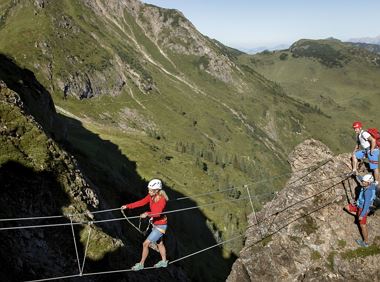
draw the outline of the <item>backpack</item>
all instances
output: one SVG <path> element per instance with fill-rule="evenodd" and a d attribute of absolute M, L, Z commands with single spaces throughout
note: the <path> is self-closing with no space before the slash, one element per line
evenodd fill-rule
<path fill-rule="evenodd" d="M 375 195 L 374 194 L 373 204 L 376 208 L 380 208 L 380 190 L 377 186 L 376 188 Z"/>
<path fill-rule="evenodd" d="M 370 128 L 366 130 L 376 141 L 376 144 L 379 148 L 380 146 L 380 134 L 377 128 Z"/>
<path fill-rule="evenodd" d="M 376 190 L 378 190 L 375 193 L 372 206 L 370 206 L 370 211 L 369 215 L 373 215 L 377 209 L 380 209 L 380 190 L 377 186 Z"/>

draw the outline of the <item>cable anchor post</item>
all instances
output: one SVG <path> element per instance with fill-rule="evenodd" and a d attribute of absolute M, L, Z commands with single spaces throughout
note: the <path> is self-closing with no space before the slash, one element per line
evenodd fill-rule
<path fill-rule="evenodd" d="M 89 244 L 92 228 L 92 226 L 94 223 L 93 221 L 89 221 L 88 224 L 89 231 L 88 234 L 87 241 L 84 254 L 83 261 L 80 273 L 80 276 L 84 275 L 83 274 L 86 258 Z"/>

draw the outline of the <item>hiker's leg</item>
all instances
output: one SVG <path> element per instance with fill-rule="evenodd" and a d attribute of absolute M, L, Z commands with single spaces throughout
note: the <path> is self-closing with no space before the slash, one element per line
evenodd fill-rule
<path fill-rule="evenodd" d="M 374 174 L 375 182 L 376 180 L 379 184 L 379 169 L 377 168 L 373 170 Z"/>
<path fill-rule="evenodd" d="M 161 239 L 160 243 L 157 244 L 159 245 L 157 245 L 161 256 L 163 261 L 166 261 L 166 249 L 162 240 Z"/>
<path fill-rule="evenodd" d="M 143 264 L 144 264 L 145 261 L 149 253 L 149 246 L 150 242 L 149 240 L 145 240 L 143 243 L 143 247 L 141 259 L 140 263 Z"/>
<path fill-rule="evenodd" d="M 368 229 L 367 224 L 360 224 L 361 229 L 363 237 L 365 243 L 368 244 Z"/>
<path fill-rule="evenodd" d="M 357 171 L 357 167 L 358 161 L 355 155 L 355 154 L 354 152 L 351 158 L 352 164 L 352 171 Z"/>
<path fill-rule="evenodd" d="M 357 171 L 358 167 L 358 160 L 359 160 L 363 159 L 366 155 L 366 151 L 364 150 L 358 150 L 360 151 L 355 151 L 352 155 L 351 159 L 352 161 L 352 169 L 353 171 Z"/>
<path fill-rule="evenodd" d="M 370 169 L 374 172 L 373 173 L 375 179 L 375 181 L 379 181 L 379 171 L 378 167 L 379 153 L 379 149 L 374 149 L 371 155 L 369 152 L 368 157 Z"/>

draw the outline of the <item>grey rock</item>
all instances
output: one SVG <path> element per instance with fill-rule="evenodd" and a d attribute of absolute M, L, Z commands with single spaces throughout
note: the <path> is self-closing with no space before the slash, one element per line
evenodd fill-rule
<path fill-rule="evenodd" d="M 307 140 L 295 148 L 289 156 L 289 162 L 294 172 L 283 190 L 279 192 L 274 200 L 266 204 L 261 211 L 256 214 L 259 223 L 256 223 L 253 213 L 248 217 L 249 227 L 246 232 L 246 240 L 244 248 L 240 252 L 239 258 L 234 264 L 227 281 L 353 281 L 379 281 L 380 273 L 378 266 L 380 262 L 380 253 L 368 254 L 365 258 L 355 257 L 358 252 L 358 247 L 353 239 L 360 238 L 358 229 L 354 222 L 354 218 L 341 209 L 351 200 L 351 192 L 358 184 L 351 178 L 347 178 L 344 174 L 350 171 L 350 154 L 345 154 L 334 156 L 329 148 L 317 140 Z M 380 231 L 380 214 L 376 214 L 368 219 L 370 243 L 378 247 L 380 243 L 376 236 Z"/>
<path fill-rule="evenodd" d="M 37 8 L 42 9 L 45 7 L 45 0 L 34 0 L 34 4 Z"/>

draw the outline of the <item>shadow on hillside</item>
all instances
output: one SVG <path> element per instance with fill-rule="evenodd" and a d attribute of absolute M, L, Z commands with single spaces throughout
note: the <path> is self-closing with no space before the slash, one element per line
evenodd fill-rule
<path fill-rule="evenodd" d="M 0 230 L 0 281 L 20 281 L 38 278 L 40 276 L 53 276 L 56 270 L 64 274 L 65 268 L 77 266 L 72 261 L 72 253 L 73 243 L 70 227 L 37 228 L 18 230 Z M 69 205 L 68 195 L 63 191 L 61 184 L 57 182 L 56 177 L 52 172 L 37 172 L 15 161 L 9 161 L 0 167 L 0 218 L 20 218 L 62 214 L 61 207 Z M 52 219 L 19 221 L 0 221 L 0 228 L 46 224 L 66 223 L 68 219 L 58 218 Z"/>
<path fill-rule="evenodd" d="M 147 182 L 136 172 L 136 163 L 124 156 L 118 147 L 110 141 L 101 139 L 98 135 L 89 131 L 77 120 L 60 115 L 61 122 L 67 126 L 67 139 L 64 143 L 65 149 L 74 155 L 78 161 L 83 171 L 97 191 L 102 200 L 98 209 L 106 209 L 118 207 L 122 205 L 143 198 L 147 193 Z M 173 260 L 217 243 L 207 225 L 205 216 L 198 210 L 187 211 L 168 215 L 169 230 L 166 242 L 169 260 Z M 145 237 L 141 236 L 134 228 L 125 221 L 100 224 L 105 231 L 113 237 L 121 239 L 126 246 L 125 250 L 120 250 L 109 254 L 100 262 L 88 261 L 87 266 L 94 271 L 103 271 L 123 269 L 131 267 L 140 260 L 141 245 Z M 182 265 L 191 279 L 199 281 L 225 280 L 236 257 L 229 259 L 223 259 L 221 248 L 215 248 L 175 265 Z M 190 200 L 172 201 L 168 203 L 167 210 L 196 206 L 195 202 Z M 150 267 L 160 259 L 159 255 L 152 250 L 145 264 Z M 185 196 L 165 185 L 165 189 L 171 200 Z M 184 275 L 174 267 L 169 267 L 168 271 L 173 280 L 177 280 Z M 122 213 L 118 211 L 111 214 L 97 214 L 95 219 L 106 219 L 112 217 L 120 217 Z M 126 212 L 131 216 L 137 215 L 148 209 L 146 207 Z M 140 280 L 148 274 L 142 273 L 127 273 L 128 277 L 135 277 Z M 167 274 L 162 277 L 162 271 L 153 274 L 160 281 L 168 279 Z M 126 274 L 114 275 L 116 279 Z M 138 219 L 133 223 L 138 226 Z"/>
<path fill-rule="evenodd" d="M 39 81 L 35 77 L 34 73 L 28 69 L 22 68 L 16 64 L 13 60 L 2 54 L 0 54 L 0 80 L 3 80 L 6 84 L 8 88 L 19 94 L 24 104 L 28 105 L 28 110 L 40 124 L 44 126 L 45 130 L 51 131 L 54 126 L 58 126 L 55 122 L 55 118 L 54 116 L 55 110 L 53 101 L 49 93 Z"/>
<path fill-rule="evenodd" d="M 136 169 L 136 163 L 128 159 L 115 144 L 107 140 L 103 140 L 96 134 L 88 130 L 77 120 L 61 115 L 50 117 L 45 108 L 50 106 L 50 95 L 35 78 L 33 73 L 28 70 L 20 68 L 10 59 L 0 54 L 0 80 L 4 80 L 8 87 L 18 92 L 32 115 L 41 118 L 37 119 L 49 134 L 78 160 L 79 165 L 91 185 L 96 191 L 100 200 L 99 209 L 105 209 L 119 207 L 123 204 L 139 199 L 146 195 L 146 181 L 140 177 Z M 156 271 L 136 273 L 126 273 L 113 276 L 122 278 L 126 276 L 132 279 L 142 279 L 150 275 L 155 276 L 149 280 L 167 281 L 169 276 L 171 280 L 183 280 L 187 278 L 182 274 L 181 267 L 185 268 L 188 276 L 195 281 L 217 281 L 225 280 L 236 257 L 228 259 L 223 258 L 222 248 L 215 248 L 168 267 L 167 271 Z M 173 260 L 217 243 L 213 235 L 208 228 L 204 214 L 198 210 L 193 210 L 169 215 L 169 230 L 166 243 L 168 252 L 168 259 Z M 125 221 L 116 221 L 99 225 L 105 232 L 114 237 L 122 240 L 126 247 L 109 254 L 100 261 L 86 260 L 85 272 L 105 271 L 129 268 L 140 259 L 141 244 L 144 239 Z M 31 210 L 27 213 L 34 216 L 41 213 L 45 215 L 57 214 L 57 210 L 49 210 L 42 209 L 43 203 L 38 198 L 31 201 L 25 198 L 25 203 L 20 204 L 24 206 L 41 205 L 41 210 L 37 211 Z M 192 200 L 173 202 L 168 203 L 168 210 L 197 205 Z M 121 216 L 119 211 L 112 214 L 97 214 L 95 219 L 104 219 Z M 152 251 L 145 265 L 153 265 L 160 257 Z M 185 196 L 166 186 L 169 197 L 173 199 Z M 53 195 L 66 200 L 55 204 L 62 208 L 67 202 L 67 195 Z M 21 215 L 15 211 L 8 217 L 16 217 Z M 75 260 L 75 253 L 73 249 L 67 253 L 73 254 L 71 260 Z M 37 272 L 41 266 L 37 265 L 30 270 Z M 78 274 L 78 269 L 74 266 L 71 274 Z M 96 276 L 101 280 L 107 280 L 108 276 Z M 32 236 L 31 241 L 40 241 L 37 236 Z M 76 235 L 79 240 L 79 228 L 76 228 Z M 62 250 L 67 248 L 67 244 L 62 244 Z M 65 275 L 69 275 L 69 270 L 65 270 Z M 57 277 L 64 274 L 56 272 Z M 38 183 L 30 185 L 38 187 Z M 63 242 L 71 239 L 67 237 Z M 54 109 L 51 114 L 55 116 Z"/>

